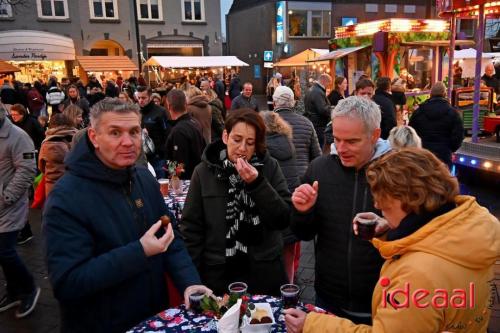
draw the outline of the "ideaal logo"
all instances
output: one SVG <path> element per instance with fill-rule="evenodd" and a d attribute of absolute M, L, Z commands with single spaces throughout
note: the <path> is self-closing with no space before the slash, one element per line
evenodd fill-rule
<path fill-rule="evenodd" d="M 475 308 L 475 288 L 474 283 L 471 282 L 468 289 L 453 289 L 451 293 L 445 289 L 441 289 L 429 290 L 421 288 L 412 290 L 409 282 L 405 283 L 403 288 L 397 288 L 393 289 L 389 292 L 387 288 L 390 286 L 390 279 L 386 277 L 382 277 L 379 282 L 383 289 L 382 294 L 382 307 L 386 307 L 389 304 L 396 309 L 413 307 L 420 308 L 426 308 L 430 306 L 437 308 L 445 308 L 452 307 L 458 309 Z"/>

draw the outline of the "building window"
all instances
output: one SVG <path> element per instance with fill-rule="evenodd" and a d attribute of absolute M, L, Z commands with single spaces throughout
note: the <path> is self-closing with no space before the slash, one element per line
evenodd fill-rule
<path fill-rule="evenodd" d="M 182 0 L 182 15 L 183 21 L 192 22 L 200 21 L 201 22 L 205 21 L 205 5 L 204 7 L 205 1 L 203 0 Z"/>
<path fill-rule="evenodd" d="M 162 0 L 140 0 L 137 2 L 139 17 L 140 20 L 158 20 L 158 21 L 162 20 Z"/>
<path fill-rule="evenodd" d="M 288 12 L 289 32 L 289 37 L 329 37 L 330 33 L 331 11 L 319 11 L 297 10 L 291 10 Z"/>
<path fill-rule="evenodd" d="M 378 4 L 365 4 L 365 12 L 373 13 L 377 13 L 378 11 Z"/>
<path fill-rule="evenodd" d="M 67 0 L 37 0 L 37 5 L 38 15 L 40 18 L 61 19 L 65 19 L 69 18 Z"/>
<path fill-rule="evenodd" d="M 385 7 L 385 12 L 388 13 L 397 13 L 397 5 L 393 4 L 386 4 Z"/>
<path fill-rule="evenodd" d="M 404 13 L 412 14 L 416 13 L 416 6 L 414 5 L 404 5 Z"/>
<path fill-rule="evenodd" d="M 118 11 L 117 0 L 89 0 L 90 14 L 91 19 L 118 19 Z"/>
<path fill-rule="evenodd" d="M 9 4 L 3 3 L 1 4 L 0 5 L 0 18 L 7 18 L 12 17 L 12 6 Z"/>

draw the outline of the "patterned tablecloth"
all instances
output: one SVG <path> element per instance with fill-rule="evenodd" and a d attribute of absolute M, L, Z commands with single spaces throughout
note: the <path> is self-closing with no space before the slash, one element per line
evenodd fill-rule
<path fill-rule="evenodd" d="M 182 192 L 178 193 L 179 194 L 174 193 L 172 188 L 169 189 L 169 193 L 167 197 L 165 197 L 165 202 L 168 208 L 174 215 L 179 222 L 182 216 L 182 212 L 186 198 L 189 189 L 190 181 L 188 180 L 182 180 Z"/>
<path fill-rule="evenodd" d="M 179 307 L 165 310 L 141 323 L 127 333 L 169 332 L 181 332 L 185 333 L 198 332 L 217 332 L 216 319 L 203 315 L 196 314 L 190 310 L 186 310 L 183 304 Z M 272 328 L 271 332 L 286 332 L 281 300 L 271 296 L 253 295 L 251 301 L 255 303 L 269 303 L 272 309 L 276 323 Z M 324 313 L 325 311 L 312 305 L 302 305 L 301 303 L 300 308 L 308 313 L 312 311 Z"/>

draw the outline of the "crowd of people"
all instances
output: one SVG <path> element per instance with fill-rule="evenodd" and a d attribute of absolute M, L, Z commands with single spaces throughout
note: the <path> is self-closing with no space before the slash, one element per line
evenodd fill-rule
<path fill-rule="evenodd" d="M 315 240 L 315 280 L 316 304 L 337 317 L 289 309 L 284 312 L 289 332 L 401 332 L 410 325 L 417 332 L 440 332 L 470 321 L 470 331 L 485 331 L 488 324 L 489 281 L 493 278 L 493 266 L 500 254 L 500 223 L 472 197 L 459 195 L 457 179 L 449 172 L 452 152 L 458 149 L 465 135 L 460 117 L 447 100 L 443 82 L 433 85 L 430 98 L 412 115 L 409 125 L 397 126 L 393 82 L 382 76 L 375 83 L 365 76 L 358 81 L 353 96 L 347 96 L 347 79 L 324 74 L 304 93 L 305 115 L 295 112 L 298 87 L 275 80 L 271 86 L 273 111 L 260 110 L 250 82 L 241 83 L 235 75 L 226 90 L 219 78 L 164 89 L 160 95 L 131 79 L 126 83 L 108 82 L 104 90 L 95 76 L 86 84 L 62 84 L 53 79 L 45 87 L 39 82 L 26 87 L 25 94 L 0 92 L 3 104 L 0 108 L 0 260 L 8 286 L 0 302 L 0 312 L 16 306 L 18 319 L 32 313 L 41 291 L 15 250 L 16 240 L 28 227 L 29 191 L 37 174 L 43 175 L 34 195 L 43 194 L 43 233 L 50 282 L 61 309 L 62 332 L 122 332 L 169 306 L 164 273 L 168 273 L 188 308 L 190 294 L 224 295 L 230 282 L 245 281 L 251 294 L 279 295 L 281 285 L 294 282 L 300 254 L 300 240 Z M 408 284 L 417 288 L 450 290 L 476 285 L 476 308 L 438 308 L 432 305 L 422 309 L 412 305 L 408 311 L 397 310 L 401 301 L 383 299 Z M 168 210 L 156 179 L 169 177 L 168 166 L 182 167 L 179 177 L 190 181 L 181 220 Z M 356 219 L 366 215 L 376 220 L 376 237 L 369 241 L 358 237 Z M 231 100 L 230 108 L 224 102 L 227 95 Z"/>

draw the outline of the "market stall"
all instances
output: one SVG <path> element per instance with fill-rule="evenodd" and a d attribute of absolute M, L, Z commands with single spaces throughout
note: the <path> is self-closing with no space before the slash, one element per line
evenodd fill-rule
<path fill-rule="evenodd" d="M 125 56 L 77 56 L 78 67 L 77 70 L 81 79 L 86 82 L 90 74 L 93 74 L 99 77 L 103 74 L 106 79 L 115 79 L 119 76 L 126 78 L 133 74 L 138 75 L 138 67 L 129 57 Z"/>
<path fill-rule="evenodd" d="M 223 74 L 227 71 L 238 71 L 238 67 L 248 66 L 248 64 L 233 56 L 153 56 L 147 60 L 144 66 L 149 68 L 148 73 L 149 80 L 157 83 L 164 81 L 175 81 L 180 78 L 186 77 L 191 78 L 205 74 L 212 76 L 216 74 Z M 154 81 L 150 79 L 153 77 Z"/>
<path fill-rule="evenodd" d="M 20 72 L 20 69 L 14 66 L 9 63 L 4 61 L 0 61 L 0 78 L 7 76 L 15 76 L 13 75 L 17 72 Z"/>
<path fill-rule="evenodd" d="M 42 31 L 26 30 L 10 30 L 0 32 L 0 60 L 6 61 L 15 66 L 20 70 L 15 78 L 23 82 L 31 82 L 37 79 L 47 80 L 52 75 L 56 76 L 59 80 L 64 77 L 72 75 L 73 64 L 75 59 L 75 47 L 72 39 L 67 37 Z"/>

